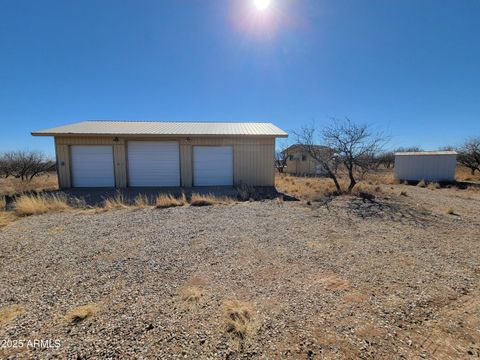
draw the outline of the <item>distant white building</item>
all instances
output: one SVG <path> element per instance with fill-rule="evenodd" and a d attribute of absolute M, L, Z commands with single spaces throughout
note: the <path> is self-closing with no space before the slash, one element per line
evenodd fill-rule
<path fill-rule="evenodd" d="M 444 182 L 455 181 L 455 173 L 457 153 L 454 151 L 437 151 L 435 152 L 399 152 L 395 153 L 395 175 L 396 179 L 401 180 L 419 181 L 423 180 L 427 181 Z"/>

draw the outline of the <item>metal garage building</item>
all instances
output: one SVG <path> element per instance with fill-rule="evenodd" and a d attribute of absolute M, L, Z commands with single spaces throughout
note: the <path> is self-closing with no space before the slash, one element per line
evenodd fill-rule
<path fill-rule="evenodd" d="M 421 181 L 421 180 L 438 182 L 447 181 L 455 181 L 455 175 L 456 161 L 457 153 L 454 151 L 439 151 L 435 152 L 399 152 L 395 153 L 395 177 L 400 180 Z"/>
<path fill-rule="evenodd" d="M 54 136 L 60 188 L 81 187 L 177 187 L 235 185 L 242 183 L 254 186 L 274 186 L 274 161 L 275 141 L 276 137 L 288 137 L 287 133 L 270 123 L 171 122 L 124 121 L 86 121 L 34 132 L 33 136 Z"/>

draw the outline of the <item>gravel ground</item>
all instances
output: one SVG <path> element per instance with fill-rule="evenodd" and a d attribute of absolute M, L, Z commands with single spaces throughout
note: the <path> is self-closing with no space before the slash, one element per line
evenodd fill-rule
<path fill-rule="evenodd" d="M 0 340 L 52 339 L 60 341 L 60 348 L 26 347 L 0 349 L 0 358 L 207 358 L 430 358 L 435 359 L 480 357 L 480 194 L 447 189 L 433 190 L 396 185 L 388 188 L 389 193 L 373 203 L 349 197 L 338 197 L 328 204 L 268 201 L 194 208 L 123 210 L 101 213 L 81 211 L 25 218 L 0 230 Z M 248 329 L 243 337 L 228 331 L 225 303 L 237 299 L 252 309 L 244 324 Z M 84 317 L 69 318 L 69 311 L 85 304 L 92 310 Z M 456 215 L 446 214 L 446 207 L 454 208 Z M 398 195 L 406 190 L 407 196 Z"/>

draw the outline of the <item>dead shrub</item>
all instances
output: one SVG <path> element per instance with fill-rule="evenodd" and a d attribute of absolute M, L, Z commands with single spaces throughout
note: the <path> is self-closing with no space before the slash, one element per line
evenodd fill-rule
<path fill-rule="evenodd" d="M 11 321 L 21 314 L 25 312 L 24 308 L 18 305 L 10 305 L 12 306 L 8 306 L 0 308 L 0 324 L 5 324 Z"/>
<path fill-rule="evenodd" d="M 183 206 L 187 204 L 187 200 L 185 195 L 183 192 L 182 195 L 178 198 L 175 197 L 170 194 L 162 194 L 157 196 L 155 202 L 155 207 L 160 209 L 165 208 L 181 206 Z"/>
<path fill-rule="evenodd" d="M 253 324 L 254 312 L 253 307 L 249 303 L 236 300 L 231 300 L 224 303 L 224 316 L 226 324 L 226 331 L 234 340 L 238 340 L 242 341 L 246 339 L 252 332 L 253 328 Z"/>
<path fill-rule="evenodd" d="M 93 304 L 88 304 L 74 308 L 67 312 L 64 318 L 68 323 L 72 324 L 76 324 L 86 319 L 95 315 L 100 309 L 100 308 L 99 304 L 91 303 Z"/>
<path fill-rule="evenodd" d="M 66 211 L 72 208 L 67 204 L 67 199 L 65 195 L 23 195 L 15 201 L 15 211 L 18 216 L 24 216 L 37 215 L 46 213 L 51 212 L 57 212 Z"/>

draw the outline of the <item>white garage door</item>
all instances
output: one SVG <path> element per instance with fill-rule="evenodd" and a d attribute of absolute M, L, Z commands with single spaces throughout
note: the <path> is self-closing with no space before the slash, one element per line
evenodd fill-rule
<path fill-rule="evenodd" d="M 128 144 L 128 160 L 129 186 L 135 187 L 142 186 L 180 186 L 180 176 L 179 147 L 178 142 L 160 141 L 130 141 Z"/>
<path fill-rule="evenodd" d="M 228 185 L 233 185 L 233 150 L 231 146 L 193 146 L 194 178 L 194 186 L 205 186 Z"/>
<path fill-rule="evenodd" d="M 113 155 L 112 146 L 82 145 L 73 145 L 71 148 L 72 175 L 73 187 L 113 187 L 115 184 L 114 176 Z"/>

